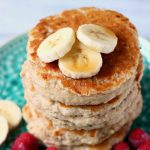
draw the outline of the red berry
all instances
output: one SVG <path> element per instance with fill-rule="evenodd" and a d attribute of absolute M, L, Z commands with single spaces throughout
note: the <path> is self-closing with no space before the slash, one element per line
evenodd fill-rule
<path fill-rule="evenodd" d="M 113 149 L 114 150 L 130 150 L 129 145 L 128 144 L 124 142 L 119 142 L 121 143 L 116 144 Z"/>
<path fill-rule="evenodd" d="M 133 130 L 129 136 L 129 141 L 134 148 L 138 148 L 141 143 L 145 142 L 150 140 L 150 135 L 149 137 L 148 133 L 147 133 L 143 130 L 138 128 L 134 130 Z"/>
<path fill-rule="evenodd" d="M 38 141 L 34 136 L 29 133 L 25 132 L 26 133 L 21 134 L 15 141 L 12 146 L 12 150 L 38 150 L 39 149 L 39 145 Z"/>
<path fill-rule="evenodd" d="M 139 146 L 138 150 L 150 150 L 150 141 L 146 141 L 148 142 L 144 142 Z"/>
<path fill-rule="evenodd" d="M 58 149 L 54 147 L 50 147 L 45 150 L 58 150 Z"/>

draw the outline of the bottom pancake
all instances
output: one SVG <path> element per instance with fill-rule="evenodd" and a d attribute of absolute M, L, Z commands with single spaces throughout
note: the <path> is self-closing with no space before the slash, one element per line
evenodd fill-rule
<path fill-rule="evenodd" d="M 122 119 L 118 122 L 111 126 L 105 126 L 104 128 L 89 130 L 70 130 L 67 128 L 59 128 L 53 125 L 54 123 L 45 117 L 40 113 L 36 111 L 31 107 L 31 109 L 27 104 L 24 108 L 23 111 L 23 115 L 25 119 L 28 123 L 28 128 L 29 132 L 30 132 L 37 137 L 44 143 L 47 145 L 60 145 L 60 146 L 64 145 L 68 146 L 89 145 L 93 144 L 92 145 L 100 143 L 107 139 L 113 134 L 118 131 L 126 124 L 129 122 L 132 123 L 133 120 L 138 116 L 141 111 L 142 105 L 142 101 L 141 94 L 139 94 L 135 100 L 135 103 L 130 107 L 130 111 L 127 112 Z"/>
<path fill-rule="evenodd" d="M 57 147 L 61 150 L 111 150 L 114 144 L 119 143 L 117 142 L 123 141 L 123 140 L 125 137 L 130 128 L 131 124 L 132 123 L 128 123 L 122 127 L 119 131 L 114 134 L 106 140 L 101 143 L 102 144 L 92 145 L 85 145 L 81 146 L 63 147 L 65 146 L 61 147 Z"/>

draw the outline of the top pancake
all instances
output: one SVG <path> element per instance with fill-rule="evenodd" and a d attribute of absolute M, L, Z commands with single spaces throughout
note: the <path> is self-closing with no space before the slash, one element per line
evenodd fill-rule
<path fill-rule="evenodd" d="M 123 83 L 135 75 L 137 67 L 139 60 L 140 53 L 138 47 L 137 32 L 133 24 L 131 24 L 129 20 L 125 17 L 119 13 L 114 11 L 109 10 L 105 10 L 94 8 L 79 8 L 81 9 L 71 10 L 65 11 L 58 15 L 52 16 L 47 17 L 43 19 L 33 28 L 29 34 L 28 49 L 28 59 L 32 62 L 36 69 L 36 73 L 40 79 L 36 82 L 40 83 L 42 81 L 48 84 L 50 80 L 59 80 L 63 88 L 67 88 L 70 91 L 79 95 L 83 95 L 88 96 L 93 94 L 104 93 L 115 89 L 120 87 Z M 64 76 L 58 67 L 58 62 L 56 61 L 51 63 L 45 64 L 40 61 L 37 55 L 37 49 L 41 42 L 49 35 L 61 28 L 66 27 L 72 27 L 76 31 L 79 25 L 83 24 L 87 24 L 90 23 L 100 25 L 108 28 L 114 32 L 118 38 L 118 43 L 113 53 L 107 54 L 102 54 L 103 61 L 103 65 L 101 69 L 98 74 L 90 78 L 84 79 L 77 79 L 77 80 Z"/>

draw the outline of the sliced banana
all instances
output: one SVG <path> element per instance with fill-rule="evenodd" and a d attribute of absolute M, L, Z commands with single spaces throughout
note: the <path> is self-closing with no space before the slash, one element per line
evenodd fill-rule
<path fill-rule="evenodd" d="M 81 42 L 89 48 L 98 52 L 105 53 L 107 54 L 108 53 L 112 52 L 115 48 L 117 44 L 118 39 L 117 38 L 114 32 L 113 32 L 107 28 L 97 25 L 93 24 L 92 24 L 84 24 L 80 26 L 79 27 L 77 31 L 77 37 L 79 40 Z"/>
<path fill-rule="evenodd" d="M 5 117 L 4 119 L 4 117 L 0 115 L 0 145 L 2 145 L 2 143 L 6 140 L 9 130 L 8 121 L 7 121 Z"/>
<path fill-rule="evenodd" d="M 95 75 L 99 72 L 102 65 L 102 59 L 101 54 L 94 51 L 88 49 L 81 44 L 82 43 L 77 42 L 73 47 L 71 51 L 62 58 L 60 58 L 58 63 L 59 67 L 63 74 L 69 77 L 76 79 L 83 78 L 87 78 Z"/>
<path fill-rule="evenodd" d="M 75 33 L 72 28 L 68 27 L 61 29 L 50 35 L 42 42 L 37 50 L 37 54 L 42 61 L 46 63 L 48 63 L 56 60 L 62 57 L 71 50 L 72 47 L 75 41 Z"/>
<path fill-rule="evenodd" d="M 18 126 L 22 118 L 22 114 L 20 109 L 14 102 L 7 100 L 0 100 L 0 115 L 4 116 L 7 120 L 9 125 L 9 128 L 12 129 L 13 129 Z"/>

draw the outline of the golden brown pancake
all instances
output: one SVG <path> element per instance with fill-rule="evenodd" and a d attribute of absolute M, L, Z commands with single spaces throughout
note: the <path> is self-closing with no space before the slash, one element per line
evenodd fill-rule
<path fill-rule="evenodd" d="M 79 105 L 86 104 L 86 99 L 88 96 L 97 95 L 97 97 L 101 94 L 106 94 L 112 92 L 120 87 L 124 83 L 128 80 L 134 77 L 139 61 L 140 54 L 138 46 L 137 32 L 133 24 L 124 16 L 117 12 L 113 11 L 94 8 L 80 8 L 82 9 L 71 10 L 65 11 L 58 15 L 54 16 L 47 17 L 43 19 L 33 28 L 29 34 L 28 49 L 28 60 L 33 61 L 28 65 L 32 66 L 32 71 L 37 75 L 33 75 L 33 79 L 35 83 L 41 86 L 50 90 L 54 93 L 59 92 L 60 95 L 59 100 L 64 104 L 64 99 L 68 98 L 70 102 L 69 105 L 71 104 L 71 100 L 73 96 L 76 101 L 72 103 Z M 77 79 L 77 80 L 64 76 L 58 67 L 58 62 L 56 61 L 51 63 L 45 64 L 40 61 L 36 54 L 37 49 L 40 44 L 46 37 L 54 32 L 59 29 L 67 26 L 72 27 L 76 32 L 78 26 L 87 23 L 91 23 L 99 25 L 106 27 L 110 29 L 117 35 L 118 39 L 118 43 L 113 53 L 107 54 L 103 54 L 103 65 L 101 69 L 97 75 L 90 78 L 84 79 Z M 51 94 L 50 97 L 52 99 L 58 101 L 58 96 Z M 63 88 L 66 91 L 62 92 Z M 95 97 L 93 97 L 93 102 Z M 52 84 L 55 83 L 55 86 Z"/>
<path fill-rule="evenodd" d="M 97 105 L 86 105 L 74 106 L 72 105 L 68 106 L 62 103 L 56 102 L 43 96 L 37 91 L 36 90 L 31 80 L 31 76 L 30 78 L 25 77 L 23 80 L 25 91 L 25 97 L 29 103 L 32 103 L 36 107 L 40 109 L 49 111 L 49 113 L 52 113 L 58 116 L 72 117 L 77 116 L 87 117 L 99 115 L 102 115 L 109 111 L 113 108 L 117 107 L 127 96 L 130 92 L 130 90 L 133 90 L 133 86 L 129 87 L 128 88 L 127 90 L 111 100 L 109 102 Z M 138 67 L 135 82 L 139 88 L 139 82 L 141 78 L 143 70 L 142 63 L 141 61 Z M 77 112 L 79 113 L 76 113 Z"/>

